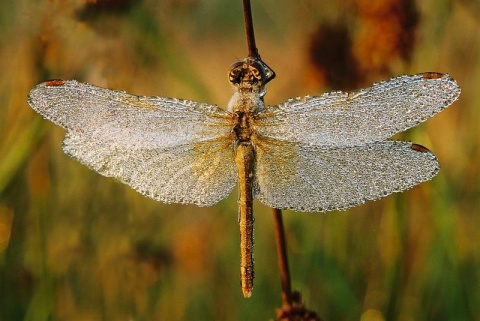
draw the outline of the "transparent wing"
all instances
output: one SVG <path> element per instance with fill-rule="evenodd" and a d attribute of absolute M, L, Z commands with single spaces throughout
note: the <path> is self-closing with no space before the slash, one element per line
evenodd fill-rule
<path fill-rule="evenodd" d="M 195 204 L 201 206 L 211 206 L 230 194 L 237 180 L 237 174 L 233 159 L 233 147 L 231 141 L 221 140 L 179 145 L 161 149 L 141 146 L 137 148 L 120 144 L 113 144 L 109 141 L 102 141 L 95 137 L 81 136 L 69 133 L 64 141 L 64 150 L 67 154 L 85 164 L 102 175 L 119 179 L 147 197 L 166 203 L 172 203 Z"/>
<path fill-rule="evenodd" d="M 80 133 L 88 133 L 119 144 L 138 146 L 145 143 L 145 147 L 157 147 L 164 148 L 192 142 L 206 141 L 230 135 L 231 126 L 229 122 L 230 114 L 215 106 L 192 101 L 158 97 L 135 96 L 123 92 L 106 89 L 74 81 L 53 80 L 38 85 L 31 90 L 28 99 L 30 106 L 47 119 L 71 132 Z"/>
<path fill-rule="evenodd" d="M 387 81 L 376 83 L 371 87 L 348 93 L 340 92 L 327 93 L 317 97 L 306 97 L 302 99 L 291 99 L 284 103 L 277 106 L 269 106 L 259 114 L 256 123 L 256 129 L 259 136 L 285 141 L 289 141 L 318 146 L 351 146 L 385 140 L 397 133 L 419 124 L 448 106 L 456 100 L 460 93 L 460 89 L 455 81 L 447 74 L 430 73 L 408 76 L 400 76 Z"/>
<path fill-rule="evenodd" d="M 338 209 L 344 209 L 361 204 L 366 200 L 375 200 L 395 192 L 399 192 L 412 187 L 435 176 L 440 168 L 435 156 L 424 147 L 406 142 L 399 142 L 387 141 L 352 147 L 341 147 L 333 148 L 296 145 L 275 141 L 259 141 L 256 149 L 257 157 L 256 170 L 255 197 L 266 205 L 276 208 L 310 212 L 317 211 L 323 212 Z"/>
<path fill-rule="evenodd" d="M 64 142 L 65 152 L 103 175 L 117 178 L 147 196 L 163 202 L 190 203 L 201 205 L 212 205 L 229 194 L 236 182 L 236 170 L 233 159 L 233 139 L 231 135 L 231 115 L 215 106 L 190 101 L 158 97 L 141 97 L 71 81 L 54 80 L 36 86 L 30 93 L 28 100 L 33 109 L 55 123 L 67 129 L 67 136 Z"/>

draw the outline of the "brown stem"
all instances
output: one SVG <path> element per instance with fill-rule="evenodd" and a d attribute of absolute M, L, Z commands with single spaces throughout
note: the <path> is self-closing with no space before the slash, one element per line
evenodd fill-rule
<path fill-rule="evenodd" d="M 248 56 L 254 58 L 259 58 L 257 47 L 256 47 L 254 31 L 252 15 L 251 9 L 250 0 L 243 0 L 244 18 L 246 31 L 248 51 Z"/>
<path fill-rule="evenodd" d="M 282 211 L 279 209 L 273 209 L 274 222 L 275 226 L 275 233 L 277 249 L 277 254 L 280 273 L 282 288 L 282 303 L 283 307 L 289 310 L 292 306 L 292 296 L 290 280 L 290 275 L 289 271 L 288 262 L 286 250 L 286 244 L 285 235 L 282 216 Z"/>

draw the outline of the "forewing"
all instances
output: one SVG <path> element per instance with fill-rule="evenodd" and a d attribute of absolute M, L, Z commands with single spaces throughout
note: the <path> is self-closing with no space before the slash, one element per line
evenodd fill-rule
<path fill-rule="evenodd" d="M 256 149 L 257 155 L 255 191 L 255 197 L 266 205 L 276 208 L 310 212 L 321 212 L 352 207 L 363 203 L 367 200 L 375 200 L 395 192 L 399 192 L 412 187 L 435 176 L 440 168 L 435 156 L 424 147 L 406 142 L 387 141 L 351 147 L 338 147 L 332 148 L 290 144 L 276 141 L 260 141 Z"/>
<path fill-rule="evenodd" d="M 302 99 L 291 99 L 284 103 L 277 106 L 269 106 L 259 113 L 256 122 L 257 133 L 262 137 L 317 146 L 352 146 L 385 140 L 397 133 L 403 131 L 424 121 L 453 103 L 459 97 L 460 89 L 455 81 L 448 74 L 430 73 L 408 76 L 402 76 L 375 84 L 371 87 L 352 92 L 334 92 L 315 97 L 306 97 Z"/>
<path fill-rule="evenodd" d="M 158 97 L 141 97 L 71 81 L 54 80 L 36 86 L 30 93 L 28 100 L 31 107 L 48 119 L 66 129 L 67 136 L 64 142 L 65 152 L 103 175 L 117 178 L 147 196 L 166 203 L 191 203 L 204 206 L 214 204 L 229 194 L 236 182 L 236 170 L 234 166 L 230 115 L 216 106 L 190 101 Z"/>
<path fill-rule="evenodd" d="M 31 90 L 28 99 L 30 106 L 44 117 L 69 131 L 78 134 L 89 134 L 100 137 L 104 141 L 108 140 L 126 146 L 144 144 L 145 147 L 156 148 L 164 148 L 192 142 L 206 141 L 229 135 L 231 130 L 229 123 L 230 115 L 216 106 L 187 100 L 181 100 L 173 98 L 137 96 L 131 95 L 124 92 L 106 89 L 74 81 L 52 80 L 38 85 Z"/>

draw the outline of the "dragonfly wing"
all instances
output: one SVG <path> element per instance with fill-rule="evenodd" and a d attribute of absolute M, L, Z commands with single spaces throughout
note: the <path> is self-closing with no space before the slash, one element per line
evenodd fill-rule
<path fill-rule="evenodd" d="M 411 76 L 405 75 L 375 84 L 371 87 L 352 92 L 334 92 L 315 97 L 307 97 L 300 99 L 291 99 L 284 103 L 277 106 L 269 106 L 260 113 L 256 121 L 257 133 L 261 136 L 281 140 L 319 146 L 351 146 L 385 140 L 397 133 L 403 131 L 420 123 L 439 112 L 454 102 L 460 94 L 460 89 L 456 82 L 447 74 L 431 73 L 425 73 Z"/>
<path fill-rule="evenodd" d="M 193 101 L 159 97 L 135 96 L 123 92 L 106 89 L 75 81 L 52 80 L 38 85 L 31 90 L 28 99 L 30 106 L 44 117 L 70 132 L 81 133 L 86 133 L 129 146 L 137 146 L 144 143 L 146 147 L 155 147 L 164 148 L 197 141 L 210 140 L 230 135 L 231 129 L 229 113 L 215 106 Z"/>
<path fill-rule="evenodd" d="M 46 118 L 63 127 L 68 131 L 64 143 L 64 152 L 103 175 L 116 178 L 129 185 L 146 196 L 167 203 L 172 202 L 205 206 L 212 205 L 228 195 L 236 183 L 236 170 L 233 158 L 233 143 L 229 114 L 215 106 L 189 101 L 157 97 L 140 97 L 72 81 L 63 81 L 57 80 L 38 85 L 29 94 L 29 104 Z"/>
<path fill-rule="evenodd" d="M 321 212 L 339 209 L 345 209 L 361 204 L 366 200 L 375 200 L 395 192 L 399 192 L 412 187 L 435 176 L 439 169 L 439 164 L 434 154 L 424 147 L 406 142 L 387 141 L 359 146 L 334 148 L 299 145 L 270 141 L 261 141 L 257 147 L 256 180 L 254 189 L 255 197 L 266 205 L 276 208 L 310 212 L 316 211 Z"/>
<path fill-rule="evenodd" d="M 136 148 L 129 146 L 102 141 L 95 137 L 81 136 L 69 132 L 64 141 L 64 149 L 65 153 L 91 168 L 104 176 L 116 178 L 148 197 L 166 203 L 195 204 L 201 206 L 211 206 L 230 194 L 237 180 L 236 168 L 232 159 L 233 148 L 231 143 L 221 140 L 174 146 L 162 149 L 156 148 L 147 148 L 143 146 Z"/>

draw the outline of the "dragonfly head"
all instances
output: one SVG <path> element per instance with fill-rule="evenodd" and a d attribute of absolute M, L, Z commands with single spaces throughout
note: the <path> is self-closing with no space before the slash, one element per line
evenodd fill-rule
<path fill-rule="evenodd" d="M 275 73 L 265 64 L 259 59 L 248 57 L 243 60 L 235 62 L 230 66 L 229 77 L 229 82 L 234 86 L 253 90 L 261 93 L 265 91 L 264 89 L 266 84 L 275 77 Z"/>

